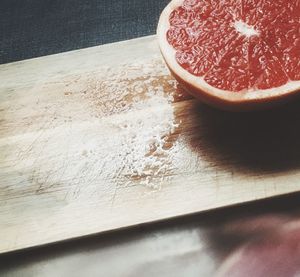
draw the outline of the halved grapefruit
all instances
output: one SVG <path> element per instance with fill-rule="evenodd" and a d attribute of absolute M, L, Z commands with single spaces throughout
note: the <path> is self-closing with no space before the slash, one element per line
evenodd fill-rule
<path fill-rule="evenodd" d="M 233 110 L 249 110 L 265 108 L 291 99 L 298 95 L 300 90 L 300 0 L 174 0 L 162 11 L 157 30 L 160 48 L 164 58 L 171 72 L 183 88 L 204 102 L 222 109 Z"/>

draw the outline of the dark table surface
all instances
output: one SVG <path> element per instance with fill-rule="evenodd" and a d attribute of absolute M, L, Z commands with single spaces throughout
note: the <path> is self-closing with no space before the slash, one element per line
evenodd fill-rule
<path fill-rule="evenodd" d="M 262 201 L 238 207 L 233 207 L 156 224 L 140 226 L 120 231 L 25 251 L 0 256 L 0 276 L 169 276 L 213 276 L 229 255 L 244 245 L 259 237 L 266 237 L 287 225 L 298 222 L 300 193 L 275 199 Z M 2 0 L 0 4 L 0 63 L 5 63 L 123 40 L 154 34 L 159 14 L 168 1 L 156 0 L 80 0 Z"/>
<path fill-rule="evenodd" d="M 154 34 L 160 12 L 169 0 L 52 0 L 1 0 L 0 5 L 0 63 L 4 63 L 46 55 L 113 42 Z"/>

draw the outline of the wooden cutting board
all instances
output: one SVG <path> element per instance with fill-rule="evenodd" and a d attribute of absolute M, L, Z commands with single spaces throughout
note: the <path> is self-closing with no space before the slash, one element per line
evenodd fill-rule
<path fill-rule="evenodd" d="M 170 218 L 225 206 L 294 192 L 300 190 L 300 160 L 299 105 L 297 104 L 276 111 L 251 114 L 231 114 L 210 109 L 182 92 L 168 72 L 160 56 L 155 37 L 147 37 L 140 39 L 39 58 L 0 66 L 0 253 L 31 247 L 148 222 Z"/>

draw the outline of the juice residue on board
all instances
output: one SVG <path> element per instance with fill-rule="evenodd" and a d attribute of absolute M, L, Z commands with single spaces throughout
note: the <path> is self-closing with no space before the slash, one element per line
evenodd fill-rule
<path fill-rule="evenodd" d="M 108 119 L 112 125 L 119 129 L 117 136 L 111 139 L 116 141 L 114 152 L 109 154 L 105 166 L 110 174 L 109 178 L 117 179 L 119 187 L 141 184 L 156 189 L 160 188 L 163 181 L 171 175 L 172 167 L 172 156 L 176 150 L 177 131 L 179 124 L 174 115 L 173 102 L 189 97 L 177 88 L 177 84 L 159 58 L 158 59 L 146 64 L 136 63 L 122 65 L 115 69 L 108 68 L 88 77 L 82 90 L 82 97 L 90 103 L 91 110 L 95 117 L 101 120 Z"/>
<path fill-rule="evenodd" d="M 101 67 L 101 70 L 78 76 L 69 76 L 56 82 L 47 83 L 49 92 L 57 94 L 56 101 L 49 109 L 48 94 L 43 94 L 36 106 L 36 111 L 43 111 L 43 119 L 46 123 L 41 126 L 48 127 L 46 133 L 43 128 L 38 133 L 40 142 L 33 145 L 28 140 L 28 148 L 31 156 L 37 157 L 33 163 L 38 166 L 38 170 L 30 173 L 28 179 L 32 187 L 32 191 L 50 192 L 59 189 L 66 189 L 66 199 L 81 199 L 85 197 L 98 199 L 107 193 L 110 197 L 115 189 L 141 185 L 152 190 L 158 190 L 178 173 L 178 168 L 186 164 L 182 158 L 182 146 L 178 142 L 180 130 L 180 123 L 178 118 L 174 113 L 174 105 L 183 100 L 191 98 L 177 88 L 177 84 L 159 57 L 146 63 L 138 62 L 111 67 Z M 48 157 L 48 153 L 53 153 L 54 149 L 58 161 L 54 164 Z"/>

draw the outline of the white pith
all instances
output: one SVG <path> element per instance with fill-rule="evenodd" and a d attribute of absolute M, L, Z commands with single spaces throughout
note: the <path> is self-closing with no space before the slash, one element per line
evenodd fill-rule
<path fill-rule="evenodd" d="M 234 24 L 234 26 L 237 32 L 238 32 L 242 35 L 246 36 L 247 37 L 255 36 L 259 36 L 259 32 L 256 30 L 255 30 L 254 26 L 251 26 L 246 23 L 242 21 L 236 21 Z"/>
<path fill-rule="evenodd" d="M 167 32 L 170 28 L 169 19 L 170 13 L 175 9 L 183 4 L 184 0 L 172 0 L 164 10 L 161 15 L 158 26 L 157 33 L 161 50 L 167 63 L 174 73 L 181 77 L 181 79 L 188 83 L 193 85 L 196 88 L 205 93 L 232 103 L 237 102 L 245 102 L 260 101 L 267 100 L 271 98 L 278 98 L 283 96 L 292 92 L 298 91 L 300 88 L 300 81 L 289 81 L 284 85 L 279 87 L 261 90 L 255 89 L 254 88 L 234 93 L 231 91 L 219 89 L 214 87 L 210 85 L 205 81 L 203 77 L 199 77 L 191 74 L 177 63 L 175 56 L 176 50 L 167 42 L 166 37 Z"/>

